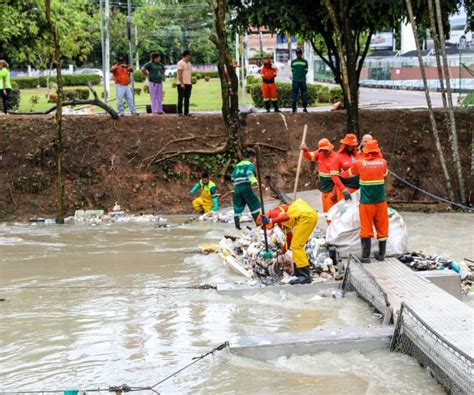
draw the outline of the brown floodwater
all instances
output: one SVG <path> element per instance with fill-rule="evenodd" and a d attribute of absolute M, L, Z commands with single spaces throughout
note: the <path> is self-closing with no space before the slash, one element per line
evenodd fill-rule
<path fill-rule="evenodd" d="M 217 284 L 240 280 L 224 269 L 217 255 L 199 255 L 188 251 L 203 243 L 217 242 L 228 225 L 199 223 L 171 229 L 156 229 L 151 223 L 135 224 L 49 226 L 22 224 L 0 224 L 0 298 L 7 299 L 0 303 L 0 391 L 106 388 L 110 385 L 148 386 L 165 377 L 216 345 L 239 336 L 285 331 L 305 331 L 318 328 L 380 325 L 372 309 L 353 293 L 342 299 L 301 296 L 268 295 L 239 298 L 218 295 L 215 291 L 185 288 L 203 284 Z M 355 350 L 349 353 L 293 356 L 264 362 L 233 356 L 225 350 L 200 362 L 156 388 L 161 394 L 207 393 L 277 393 L 428 394 L 443 393 L 442 388 L 412 359 L 404 355 L 382 351 L 362 354 Z M 406 214 L 413 248 L 449 254 L 455 257 L 473 257 L 472 234 L 466 231 L 472 224 L 471 216 L 459 214 Z M 184 217 L 172 217 L 169 222 L 180 222 Z"/>

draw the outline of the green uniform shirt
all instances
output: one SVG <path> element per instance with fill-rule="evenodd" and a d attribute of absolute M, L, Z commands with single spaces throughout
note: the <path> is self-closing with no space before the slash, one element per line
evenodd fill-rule
<path fill-rule="evenodd" d="M 243 160 L 237 164 L 231 176 L 232 181 L 235 186 L 242 184 L 256 184 L 257 180 L 254 173 L 254 167 L 255 167 L 253 163 L 247 160 Z"/>
<path fill-rule="evenodd" d="M 0 89 L 12 89 L 10 78 L 10 71 L 4 66 L 0 71 Z M 5 76 L 6 82 L 5 86 L 4 87 L 3 79 Z"/>
<path fill-rule="evenodd" d="M 375 184 L 368 182 L 360 181 L 360 203 L 367 204 L 372 204 L 384 202 L 386 200 L 385 193 L 384 181 L 382 180 L 380 184 Z"/>
<path fill-rule="evenodd" d="M 320 188 L 321 192 L 326 192 L 324 193 L 332 192 L 332 191 L 334 187 L 334 183 L 330 174 L 323 174 L 319 173 L 319 177 L 321 186 Z"/>
<path fill-rule="evenodd" d="M 149 81 L 152 82 L 156 83 L 160 83 L 162 82 L 164 77 L 165 67 L 160 63 L 156 63 L 152 61 L 148 61 L 143 67 L 145 69 L 149 72 Z"/>
<path fill-rule="evenodd" d="M 295 58 L 297 59 L 292 60 L 291 65 L 293 76 L 292 80 L 296 82 L 305 82 L 306 80 L 306 75 L 308 71 L 308 63 L 305 59 L 301 58 L 302 59 Z"/>

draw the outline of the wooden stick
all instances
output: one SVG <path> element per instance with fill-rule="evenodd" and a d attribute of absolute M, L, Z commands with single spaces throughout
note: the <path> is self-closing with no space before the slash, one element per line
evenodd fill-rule
<path fill-rule="evenodd" d="M 296 200 L 298 184 L 300 171 L 303 157 L 303 152 L 304 151 L 300 150 L 299 155 L 297 170 L 295 182 L 293 200 L 294 201 Z M 303 133 L 302 142 L 301 144 L 305 144 L 307 131 L 308 126 L 309 125 L 305 124 Z"/>
<path fill-rule="evenodd" d="M 262 215 L 265 215 L 265 213 L 263 195 L 262 180 L 261 171 L 260 160 L 261 162 L 260 149 L 258 144 L 255 148 L 256 152 L 256 158 L 257 170 L 258 180 L 259 190 L 261 205 Z M 268 240 L 267 233 L 266 224 L 263 224 L 262 229 L 263 227 L 264 235 L 265 249 L 268 253 L 269 250 L 268 245 Z"/>

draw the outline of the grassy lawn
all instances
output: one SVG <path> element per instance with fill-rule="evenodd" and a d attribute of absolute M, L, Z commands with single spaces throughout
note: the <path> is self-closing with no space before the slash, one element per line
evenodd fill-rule
<path fill-rule="evenodd" d="M 191 96 L 190 105 L 191 111 L 221 110 L 221 91 L 219 79 L 212 79 L 206 82 L 204 79 L 200 79 L 193 87 Z M 36 89 L 22 89 L 19 110 L 21 112 L 44 111 L 50 108 L 54 104 L 46 102 L 47 88 L 38 88 Z M 164 84 L 164 104 L 177 104 L 177 89 L 172 87 L 171 81 L 167 80 Z M 146 83 L 137 83 L 136 87 L 142 88 L 141 94 L 135 96 L 136 104 L 138 108 L 139 112 L 145 112 L 145 104 L 150 104 L 150 95 L 142 90 Z M 111 87 L 111 97 L 108 101 L 114 109 L 116 108 L 115 95 L 115 88 L 112 82 Z M 39 98 L 39 102 L 32 107 L 30 99 L 34 94 Z M 94 87 L 100 98 L 103 91 L 103 86 L 96 86 Z M 247 101 L 251 101 L 250 95 L 246 95 Z M 64 89 L 74 89 L 74 87 L 67 87 Z M 77 87 L 81 89 L 87 87 Z M 90 98 L 93 98 L 91 93 Z"/>

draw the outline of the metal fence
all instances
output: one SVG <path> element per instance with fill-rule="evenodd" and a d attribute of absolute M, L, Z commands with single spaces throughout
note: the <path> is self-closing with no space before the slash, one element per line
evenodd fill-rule
<path fill-rule="evenodd" d="M 386 294 L 372 275 L 364 267 L 358 258 L 351 255 L 346 270 L 342 286 L 343 290 L 348 291 L 356 291 L 358 295 L 371 304 L 385 317 L 383 323 L 386 325 L 391 323 L 392 319 L 392 310 Z"/>
<path fill-rule="evenodd" d="M 392 339 L 391 350 L 405 353 L 416 359 L 422 366 L 426 367 L 431 374 L 449 393 L 456 394 L 472 394 L 474 390 L 473 359 L 468 355 L 453 345 L 436 332 L 425 322 L 403 301 L 399 314 L 394 335 Z"/>

